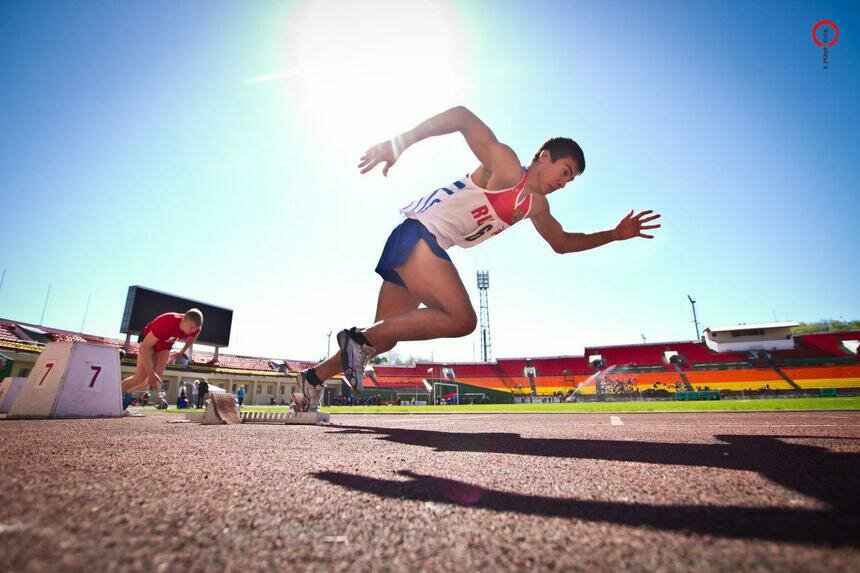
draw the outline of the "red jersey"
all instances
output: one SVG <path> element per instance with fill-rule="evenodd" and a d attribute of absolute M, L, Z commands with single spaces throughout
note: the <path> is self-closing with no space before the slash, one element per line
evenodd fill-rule
<path fill-rule="evenodd" d="M 154 346 L 154 351 L 161 351 L 171 349 L 175 341 L 191 338 L 196 338 L 200 331 L 199 328 L 193 331 L 189 334 L 184 333 L 179 327 L 180 322 L 184 318 L 184 314 L 176 313 L 165 313 L 160 315 L 146 325 L 143 331 L 144 338 L 150 331 L 158 340 Z"/>

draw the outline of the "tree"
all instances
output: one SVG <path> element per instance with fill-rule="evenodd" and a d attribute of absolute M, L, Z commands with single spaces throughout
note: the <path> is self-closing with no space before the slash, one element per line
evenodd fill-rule
<path fill-rule="evenodd" d="M 400 355 L 397 351 L 392 350 L 385 354 L 375 357 L 371 360 L 371 364 L 413 365 L 418 362 L 430 362 L 430 360 L 425 357 L 419 356 L 409 355 L 405 357 Z"/>
<path fill-rule="evenodd" d="M 797 327 L 792 328 L 792 334 L 802 334 L 824 332 L 846 331 L 855 330 L 860 330 L 860 320 L 843 321 L 830 319 L 823 319 L 817 322 L 805 323 L 801 322 Z"/>

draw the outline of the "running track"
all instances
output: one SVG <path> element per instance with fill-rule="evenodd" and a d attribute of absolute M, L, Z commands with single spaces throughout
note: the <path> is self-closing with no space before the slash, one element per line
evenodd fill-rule
<path fill-rule="evenodd" d="M 0 571 L 198 571 L 311 570 L 467 571 L 471 570 L 860 571 L 860 412 L 675 414 L 335 415 L 327 427 L 247 425 L 209 427 L 171 422 L 179 417 L 160 415 L 110 420 L 0 421 Z"/>

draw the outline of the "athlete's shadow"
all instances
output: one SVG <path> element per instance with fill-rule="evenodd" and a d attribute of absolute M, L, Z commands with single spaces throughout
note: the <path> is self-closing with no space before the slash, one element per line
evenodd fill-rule
<path fill-rule="evenodd" d="M 513 433 L 464 433 L 395 428 L 349 427 L 341 431 L 376 435 L 384 441 L 427 447 L 446 452 L 482 452 L 534 456 L 545 456 L 705 467 L 754 471 L 780 485 L 824 502 L 826 509 L 814 510 L 787 507 L 789 500 L 779 500 L 778 507 L 760 508 L 725 506 L 662 506 L 529 496 L 487 489 L 467 483 L 405 472 L 410 481 L 377 479 L 335 472 L 320 472 L 317 477 L 339 485 L 388 497 L 470 505 L 493 510 L 575 518 L 727 536 L 842 545 L 860 545 L 860 454 L 832 452 L 822 447 L 787 443 L 774 436 L 716 436 L 720 444 L 681 444 L 604 440 L 525 438 Z"/>

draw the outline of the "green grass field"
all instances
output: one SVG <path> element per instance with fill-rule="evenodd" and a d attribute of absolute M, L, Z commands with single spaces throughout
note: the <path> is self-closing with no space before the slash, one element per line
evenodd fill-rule
<path fill-rule="evenodd" d="M 554 404 L 503 404 L 448 406 L 363 406 L 327 407 L 322 411 L 334 414 L 383 414 L 405 413 L 416 414 L 445 413 L 449 414 L 468 413 L 578 413 L 601 412 L 615 413 L 632 412 L 708 412 L 753 411 L 816 410 L 860 410 L 860 397 L 845 397 L 843 398 L 803 398 L 705 401 L 693 402 L 660 401 L 646 402 L 590 402 Z M 245 406 L 242 411 L 278 412 L 287 411 L 288 407 L 278 406 Z M 173 407 L 165 411 L 155 411 L 162 413 L 184 413 L 190 410 L 178 410 Z"/>

